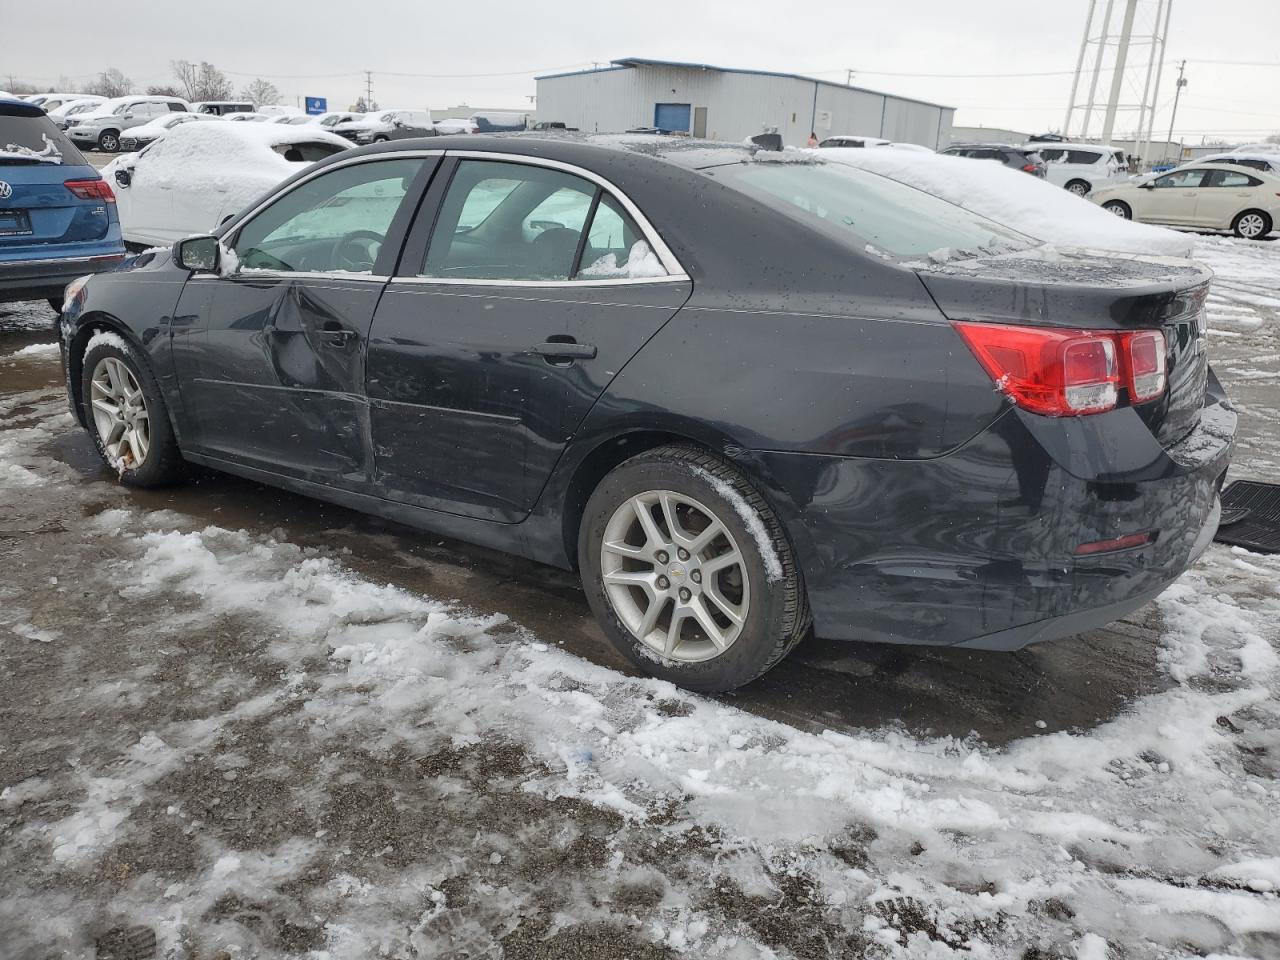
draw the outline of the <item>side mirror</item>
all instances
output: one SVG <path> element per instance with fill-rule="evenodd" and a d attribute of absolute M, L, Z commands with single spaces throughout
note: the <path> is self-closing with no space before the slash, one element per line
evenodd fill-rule
<path fill-rule="evenodd" d="M 177 260 L 183 268 L 200 272 L 217 272 L 219 265 L 219 243 L 217 238 L 212 236 L 200 236 L 184 239 L 178 243 Z"/>
<path fill-rule="evenodd" d="M 124 113 L 123 119 L 128 120 L 134 119 L 135 115 L 131 112 Z"/>
<path fill-rule="evenodd" d="M 400 129 L 403 129 L 407 127 L 407 125 L 405 121 L 398 119 L 392 122 L 393 127 Z"/>
<path fill-rule="evenodd" d="M 119 186 L 126 188 L 130 186 L 132 177 L 130 171 L 125 169 L 117 169 L 114 174 L 114 179 Z"/>

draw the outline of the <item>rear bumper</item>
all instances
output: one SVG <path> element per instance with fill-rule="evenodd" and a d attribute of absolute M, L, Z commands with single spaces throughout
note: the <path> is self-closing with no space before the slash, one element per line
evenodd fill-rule
<path fill-rule="evenodd" d="M 125 259 L 126 254 L 122 243 L 119 252 L 115 253 L 34 260 L 0 261 L 0 302 L 60 297 L 67 283 L 80 276 L 104 272 L 114 269 Z"/>
<path fill-rule="evenodd" d="M 758 454 L 761 471 L 772 479 L 804 575 L 818 635 L 833 638 L 1009 650 L 1090 630 L 1131 613 L 1161 593 L 1202 553 L 1216 533 L 1220 511 L 1218 496 L 1234 446 L 1236 415 L 1225 405 L 1210 400 L 1199 427 L 1174 447 L 1163 449 L 1131 408 L 1093 417 L 1052 420 L 1009 410 L 985 431 L 946 457 L 917 461 L 866 460 L 787 454 Z M 1089 556 L 1075 555 L 1080 544 L 1153 531 L 1153 542 L 1138 548 Z"/>

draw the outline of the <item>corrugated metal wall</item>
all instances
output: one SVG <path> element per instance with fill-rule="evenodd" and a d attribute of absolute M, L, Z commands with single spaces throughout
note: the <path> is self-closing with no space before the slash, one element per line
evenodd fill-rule
<path fill-rule="evenodd" d="M 877 93 L 791 77 L 678 67 L 648 66 L 608 69 L 537 80 L 537 116 L 539 120 L 562 121 L 588 132 L 614 132 L 652 124 L 657 103 L 686 103 L 707 109 L 707 137 L 736 142 L 760 132 L 766 126 L 776 126 L 787 145 L 804 146 L 812 129 L 821 137 L 833 134 L 859 134 L 917 143 L 937 149 L 947 146 L 954 110 Z"/>

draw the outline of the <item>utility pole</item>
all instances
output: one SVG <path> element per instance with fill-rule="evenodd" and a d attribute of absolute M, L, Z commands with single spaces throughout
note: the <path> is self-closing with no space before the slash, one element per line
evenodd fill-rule
<path fill-rule="evenodd" d="M 846 86 L 851 86 L 852 78 L 855 72 L 853 69 L 846 69 Z"/>
<path fill-rule="evenodd" d="M 1168 141 L 1172 143 L 1172 137 L 1181 91 L 1187 84 L 1184 74 L 1186 61 L 1185 59 L 1180 62 L 1179 69 L 1179 75 L 1175 85 L 1175 98 L 1172 110 L 1168 137 Z M 1181 155 L 1179 155 L 1178 160 L 1181 160 Z"/>
<path fill-rule="evenodd" d="M 373 100 L 373 88 L 372 71 L 365 69 L 366 77 L 366 83 L 365 102 L 367 107 L 371 110 L 376 109 Z"/>

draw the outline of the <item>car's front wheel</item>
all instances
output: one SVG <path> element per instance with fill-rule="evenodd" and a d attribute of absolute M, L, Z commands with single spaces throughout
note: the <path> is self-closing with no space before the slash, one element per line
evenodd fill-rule
<path fill-rule="evenodd" d="M 1249 210 L 1241 213 L 1235 218 L 1232 224 L 1232 230 L 1235 235 L 1242 238 L 1252 240 L 1265 238 L 1271 231 L 1273 227 L 1273 221 L 1268 214 L 1260 210 Z"/>
<path fill-rule="evenodd" d="M 1127 204 L 1121 201 L 1110 201 L 1103 204 L 1103 209 L 1118 217 L 1128 220 L 1132 220 L 1132 210 Z"/>
<path fill-rule="evenodd" d="M 184 475 L 184 465 L 158 384 L 132 346 L 118 336 L 91 340 L 82 360 L 82 397 L 90 430 L 101 457 L 126 485 L 143 487 L 157 486 L 172 482 Z"/>
<path fill-rule="evenodd" d="M 668 446 L 649 451 L 623 463 L 604 478 L 590 497 L 581 525 L 578 552 L 583 582 L 590 605 L 612 643 L 641 670 L 690 689 L 707 692 L 728 691 L 749 682 L 773 667 L 806 633 L 810 623 L 806 596 L 789 542 L 775 513 L 739 471 L 715 456 L 692 447 Z"/>
<path fill-rule="evenodd" d="M 1074 179 L 1066 184 L 1067 191 L 1077 196 L 1084 197 L 1091 191 L 1091 185 L 1084 180 Z"/>
<path fill-rule="evenodd" d="M 97 143 L 98 148 L 103 151 L 113 153 L 118 152 L 120 146 L 118 132 L 111 130 L 106 130 L 101 133 L 98 138 Z"/>

